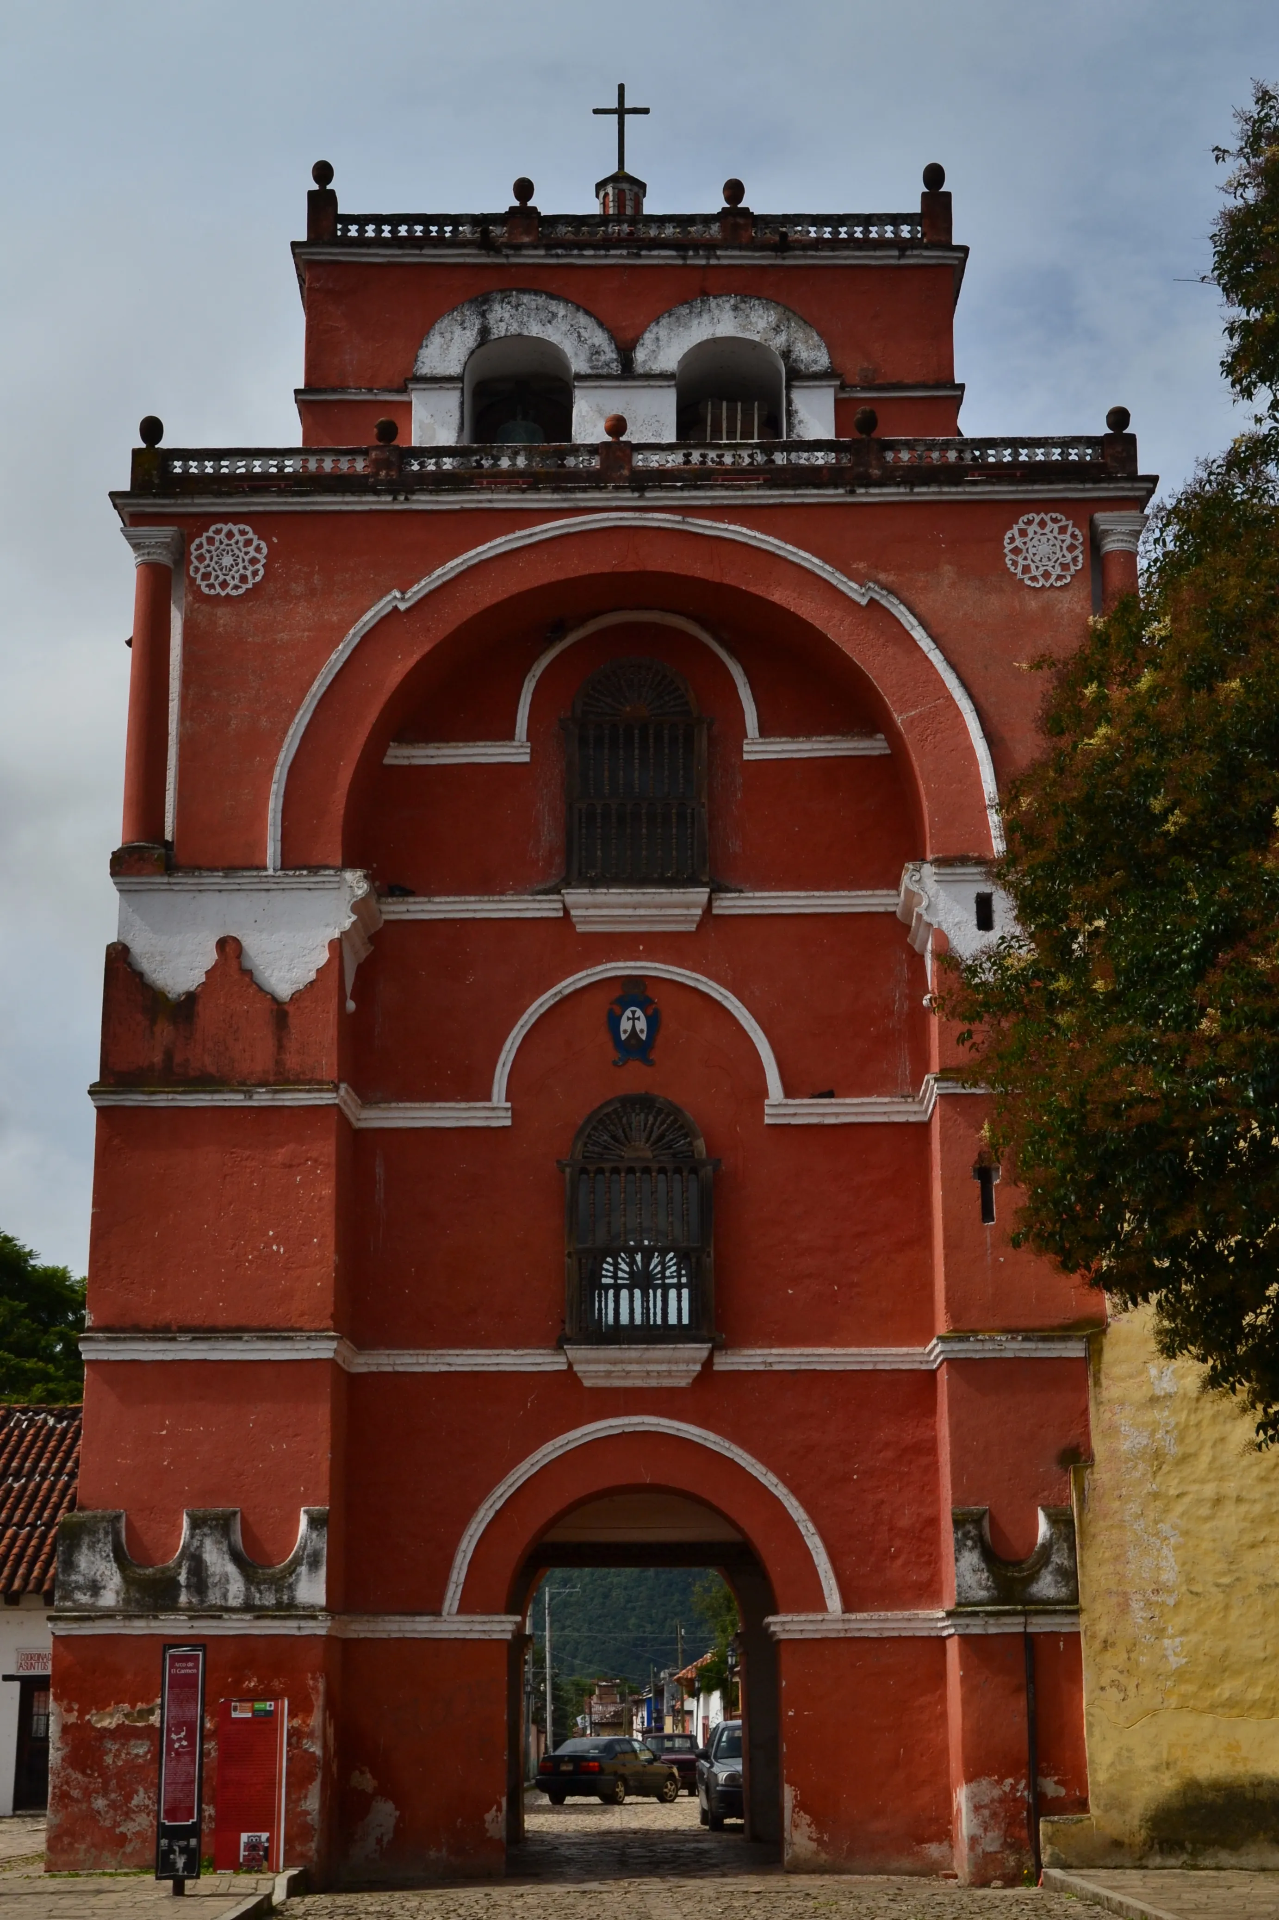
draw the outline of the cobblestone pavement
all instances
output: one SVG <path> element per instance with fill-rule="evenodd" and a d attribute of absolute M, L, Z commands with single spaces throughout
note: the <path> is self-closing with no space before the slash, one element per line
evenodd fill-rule
<path fill-rule="evenodd" d="M 175 1904 L 169 1883 L 157 1883 L 150 1873 L 134 1873 L 46 1875 L 43 1868 L 44 1817 L 14 1816 L 0 1819 L 0 1913 L 4 1920 L 161 1920 Z M 225 1920 L 248 1901 L 273 1889 L 274 1876 L 211 1874 L 188 1884 L 186 1899 L 200 1899 L 199 1920 Z"/>
<path fill-rule="evenodd" d="M 46 1820 L 42 1814 L 18 1814 L 0 1818 L 0 1872 L 20 1863 L 42 1858 Z"/>
<path fill-rule="evenodd" d="M 1074 1891 L 1122 1915 L 1151 1915 L 1157 1920 L 1279 1920 L 1279 1873 L 1176 1869 L 1160 1870 L 1123 1869 L 1078 1871 L 1051 1870 L 1046 1877 L 1058 1889 Z"/>
<path fill-rule="evenodd" d="M 966 1890 L 939 1880 L 782 1875 L 771 1849 L 747 1846 L 740 1824 L 714 1836 L 699 1826 L 695 1799 L 684 1797 L 671 1808 L 641 1799 L 616 1808 L 580 1800 L 552 1810 L 539 1795 L 528 1801 L 526 1843 L 511 1852 L 508 1878 L 503 1882 L 408 1890 L 331 1893 L 288 1902 L 284 1920 L 724 1920 L 906 1920 L 1081 1920 L 1081 1904 L 1068 1896 L 1025 1889 L 1002 1891 Z"/>
<path fill-rule="evenodd" d="M 1120 1870 L 1052 1875 L 1046 1888 L 966 1889 L 941 1879 L 783 1875 L 766 1848 L 747 1846 L 741 1826 L 713 1835 L 699 1826 L 695 1801 L 685 1797 L 672 1808 L 641 1800 L 616 1808 L 580 1801 L 553 1810 L 537 1795 L 528 1801 L 526 1843 L 513 1851 L 505 1881 L 389 1890 L 349 1891 L 295 1898 L 275 1910 L 286 1920 L 722 1920 L 726 1912 L 734 1920 L 1082 1920 L 1106 1910 L 1141 1920 L 1279 1920 L 1279 1874 Z M 171 1890 L 145 1874 L 45 1876 L 42 1867 L 43 1820 L 20 1816 L 0 1820 L 0 1920 L 159 1920 L 174 1913 Z M 210 1875 L 190 1886 L 187 1897 L 201 1900 L 197 1920 L 225 1920 L 273 1888 L 270 1876 Z"/>

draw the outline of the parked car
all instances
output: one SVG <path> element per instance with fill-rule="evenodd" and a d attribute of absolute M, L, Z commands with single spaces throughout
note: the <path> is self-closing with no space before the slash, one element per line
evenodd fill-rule
<path fill-rule="evenodd" d="M 700 1751 L 696 1771 L 700 1823 L 714 1831 L 722 1830 L 726 1818 L 744 1819 L 743 1772 L 743 1730 L 741 1720 L 722 1721 L 713 1731 L 708 1747 Z"/>
<path fill-rule="evenodd" d="M 699 1750 L 695 1736 L 688 1734 L 650 1732 L 645 1737 L 645 1744 L 663 1760 L 675 1767 L 679 1774 L 681 1786 L 691 1795 L 697 1794 L 697 1762 Z"/>
<path fill-rule="evenodd" d="M 680 1773 L 646 1747 L 624 1738 L 582 1738 L 569 1740 L 541 1759 L 537 1783 L 553 1805 L 563 1805 L 568 1796 L 593 1796 L 607 1804 L 621 1805 L 629 1794 L 649 1794 L 669 1805 L 677 1799 L 680 1787 Z"/>

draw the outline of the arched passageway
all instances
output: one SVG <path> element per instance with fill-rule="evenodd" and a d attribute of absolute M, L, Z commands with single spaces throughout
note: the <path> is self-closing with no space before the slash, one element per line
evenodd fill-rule
<path fill-rule="evenodd" d="M 558 1515 L 529 1549 L 512 1583 L 510 1611 L 526 1614 L 543 1575 L 555 1569 L 673 1567 L 717 1570 L 731 1587 L 740 1614 L 740 1672 L 746 1842 L 741 1864 L 753 1869 L 777 1856 L 781 1838 L 781 1794 L 777 1650 L 764 1622 L 777 1609 L 772 1583 L 756 1550 L 735 1522 L 708 1502 L 682 1491 L 643 1483 L 592 1494 Z M 562 1842 L 547 1847 L 545 1834 L 530 1836 L 524 1812 L 528 1701 L 524 1677 L 526 1639 L 512 1644 L 508 1714 L 508 1873 L 552 1878 L 560 1871 L 574 1872 L 573 1849 Z M 696 1869 L 707 1842 L 686 1819 L 675 1833 L 673 1821 L 657 1822 L 635 1835 L 627 1849 L 627 1871 L 643 1871 L 645 1851 L 653 1856 L 654 1870 L 668 1871 L 677 1857 L 680 1871 Z"/>

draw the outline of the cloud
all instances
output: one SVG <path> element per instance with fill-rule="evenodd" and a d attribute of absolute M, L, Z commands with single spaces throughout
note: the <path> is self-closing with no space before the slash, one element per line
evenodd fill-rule
<path fill-rule="evenodd" d="M 750 205 L 778 211 L 891 210 L 915 205 L 923 163 L 942 159 L 955 195 L 957 236 L 974 248 L 957 319 L 958 377 L 969 382 L 963 422 L 970 432 L 1097 430 L 1109 404 L 1130 406 L 1146 465 L 1174 483 L 1234 429 L 1220 376 L 1216 294 L 1188 281 L 1204 269 L 1218 178 L 1209 156 L 1257 73 L 1279 74 L 1279 16 L 1269 1 L 1075 0 L 1068 7 L 936 0 L 790 0 L 648 0 L 642 21 L 578 0 L 531 7 L 511 0 L 380 0 L 376 8 L 323 0 L 120 1 L 110 8 L 15 0 L 0 18 L 0 144 L 5 182 L 6 300 L 0 318 L 4 462 L 0 472 L 0 642 L 5 750 L 1 772 L 0 1224 L 79 1268 L 86 1257 L 92 1124 L 83 1089 L 95 1072 L 102 947 L 114 929 L 106 856 L 117 836 L 133 570 L 105 494 L 123 483 L 139 415 L 160 412 L 172 444 L 286 444 L 298 437 L 291 390 L 301 379 L 302 318 L 287 243 L 300 232 L 311 161 L 329 157 L 345 208 L 455 210 L 505 206 L 514 175 L 530 172 L 545 210 L 589 208 L 593 181 L 611 165 L 611 124 L 591 117 L 625 78 L 630 99 L 653 110 L 629 132 L 628 163 L 648 181 L 654 209 L 707 209 L 731 172 L 745 179 Z"/>

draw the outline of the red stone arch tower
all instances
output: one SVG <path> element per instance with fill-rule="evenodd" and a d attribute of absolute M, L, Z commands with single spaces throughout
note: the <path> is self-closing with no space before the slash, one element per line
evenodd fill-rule
<path fill-rule="evenodd" d="M 1019 663 L 1075 645 L 1094 606 L 1130 586 L 1148 479 L 1123 416 L 1100 435 L 970 440 L 959 433 L 950 320 L 965 262 L 935 173 L 916 214 L 798 218 L 729 205 L 708 215 L 542 215 L 530 201 L 485 217 L 344 215 L 322 167 L 296 254 L 308 320 L 298 448 L 179 449 L 149 421 L 118 508 L 138 566 L 118 938 L 107 959 L 80 1511 L 61 1542 L 51 1854 L 59 1867 L 144 1864 L 159 1650 L 167 1639 L 207 1643 L 210 1693 L 289 1698 L 285 1855 L 332 1879 L 502 1873 L 520 1827 L 511 1677 L 538 1568 L 610 1553 L 724 1566 L 745 1611 L 751 1825 L 792 1867 L 1006 1877 L 1029 1860 L 1027 1647 L 1034 1652 L 1039 1767 L 1059 1812 L 1086 1808 L 1068 1460 L 1087 1450 L 1086 1294 L 1009 1245 L 1010 1188 L 981 1180 L 983 1098 L 937 1081 L 945 1040 L 925 1006 L 937 951 L 971 952 L 1009 924 L 988 864 L 999 845 L 999 787 L 1034 748 L 1033 686 Z M 568 1313 L 565 1163 L 585 1118 L 620 1094 L 654 1095 L 690 1117 L 713 1188 L 713 1250 L 695 1240 L 683 1172 L 617 1148 L 616 1194 L 567 1249 L 585 1292 L 629 1275 L 626 1314 Z M 580 690 L 624 659 L 689 692 L 685 733 L 639 695 L 578 737 Z M 689 1285 L 691 1249 L 713 1255 L 714 1302 L 700 1318 L 656 1306 L 653 1289 Z M 592 808 L 593 864 L 569 859 L 569 802 Z M 569 749 L 591 762 L 572 799 Z"/>

